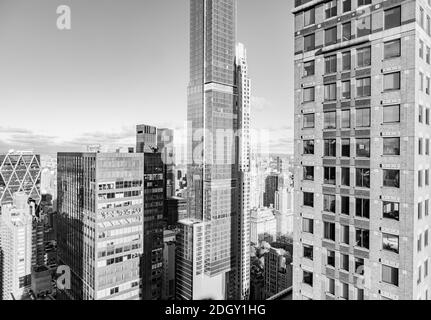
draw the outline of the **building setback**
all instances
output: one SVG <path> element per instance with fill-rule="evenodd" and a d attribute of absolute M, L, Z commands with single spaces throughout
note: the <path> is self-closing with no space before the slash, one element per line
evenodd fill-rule
<path fill-rule="evenodd" d="M 430 299 L 429 257 L 431 253 L 429 245 L 430 148 L 430 86 L 431 8 L 427 0 L 347 0 L 317 1 L 297 0 L 293 11 L 295 18 L 295 167 L 294 276 L 293 299 L 406 299 Z"/>

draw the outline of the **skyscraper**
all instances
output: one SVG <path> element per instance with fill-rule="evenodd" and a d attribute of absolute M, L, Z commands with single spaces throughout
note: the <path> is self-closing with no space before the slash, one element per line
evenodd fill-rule
<path fill-rule="evenodd" d="M 6 154 L 0 155 L 0 204 L 13 203 L 13 194 L 16 192 L 24 192 L 38 204 L 41 200 L 40 185 L 40 178 L 41 174 L 40 163 L 40 156 L 31 152 L 19 151 L 12 151 Z"/>
<path fill-rule="evenodd" d="M 70 298 L 81 300 L 137 300 L 143 294 L 141 284 L 144 230 L 144 155 L 127 153 L 58 153 L 58 160 L 58 252 L 60 263 L 70 267 L 71 275 L 71 288 L 66 290 Z"/>
<path fill-rule="evenodd" d="M 243 55 L 238 61 L 242 65 L 236 66 L 236 0 L 190 0 L 190 81 L 188 89 L 188 216 L 194 223 L 186 223 L 188 229 L 195 228 L 196 221 L 202 221 L 204 239 L 202 276 L 196 281 L 204 281 L 207 285 L 214 288 L 209 294 L 208 298 L 229 299 L 240 298 L 242 290 L 247 291 L 240 283 L 242 276 L 238 269 L 242 264 L 236 259 L 241 259 L 238 239 L 246 234 L 241 231 L 242 224 L 240 202 L 241 185 L 240 167 L 241 151 L 247 152 L 247 148 L 240 148 L 238 131 L 242 129 L 242 117 L 248 113 L 238 96 L 239 92 L 238 81 L 247 82 L 248 77 L 245 68 L 245 50 L 240 50 Z M 195 288 L 203 288 L 206 286 L 198 285 Z M 191 297 L 200 296 L 193 293 Z M 240 110 L 245 110 L 242 115 Z M 244 164 L 248 161 L 244 158 Z M 183 252 L 189 252 L 184 248 Z"/>
<path fill-rule="evenodd" d="M 295 15 L 295 176 L 294 280 L 293 289 L 294 299 L 429 299 L 431 293 L 429 232 L 430 162 L 430 53 L 431 41 L 430 34 L 431 8 L 428 1 L 398 0 L 394 1 L 372 0 L 351 1 L 347 0 L 317 1 L 297 0 L 293 11 Z"/>
<path fill-rule="evenodd" d="M 158 149 L 161 154 L 164 167 L 164 179 L 165 187 L 164 185 L 165 197 L 166 199 L 175 196 L 175 174 L 174 141 L 174 131 L 170 129 L 162 128 L 157 129 L 157 145 Z"/>
<path fill-rule="evenodd" d="M 141 124 L 143 125 L 137 125 L 136 128 L 136 152 L 139 153 L 149 152 L 153 152 L 154 149 L 157 148 L 157 127 Z"/>
<path fill-rule="evenodd" d="M 279 181 L 281 177 L 279 174 L 274 173 L 269 175 L 265 178 L 265 186 L 264 201 L 263 205 L 266 207 L 274 207 L 275 205 L 275 194 L 279 187 Z"/>
<path fill-rule="evenodd" d="M 2 204 L 2 214 L 0 217 L 0 251 L 2 251 L 2 259 L 0 262 L 0 271 L 1 275 L 0 290 L 2 300 L 20 300 L 30 287 L 31 281 L 32 253 L 32 223 L 35 207 L 34 203 L 28 201 L 28 195 L 23 192 L 18 192 L 13 194 L 13 204 Z"/>

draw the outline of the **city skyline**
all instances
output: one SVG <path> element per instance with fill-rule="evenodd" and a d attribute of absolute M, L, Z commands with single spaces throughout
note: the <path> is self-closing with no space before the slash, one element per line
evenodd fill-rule
<path fill-rule="evenodd" d="M 61 151 L 83 151 L 86 144 L 100 144 L 112 146 L 133 146 L 135 125 L 144 122 L 159 127 L 185 130 L 187 99 L 183 89 L 188 83 L 188 1 L 127 1 L 127 5 L 116 5 L 114 1 L 95 2 L 84 4 L 50 0 L 38 5 L 17 1 L 3 1 L 0 5 L 0 40 L 6 45 L 0 54 L 0 106 L 8 110 L 10 117 L 6 123 L 0 119 L 0 150 L 6 153 L 9 149 L 30 150 L 43 154 Z M 291 62 L 293 55 L 289 48 L 294 37 L 285 41 L 283 29 L 293 30 L 293 20 L 289 12 L 293 4 L 275 0 L 270 9 L 259 1 L 239 0 L 238 5 L 238 40 L 246 45 L 249 51 L 250 73 L 254 80 L 254 95 L 251 99 L 252 117 L 252 127 L 258 130 L 268 130 L 271 142 L 269 150 L 275 153 L 288 153 L 292 151 L 293 121 L 289 114 L 293 109 L 293 82 L 279 70 L 293 69 Z M 61 4 L 70 5 L 72 12 L 72 30 L 60 31 L 55 28 L 56 15 L 55 8 Z M 67 119 L 67 121 L 51 121 L 49 126 L 44 125 L 42 119 Z M 166 84 L 172 93 L 167 96 L 162 93 Z M 10 18 L 17 14 L 23 19 L 18 21 Z M 157 34 L 151 32 L 152 28 L 158 29 Z M 38 114 L 30 113 L 36 109 L 40 110 Z M 279 117 L 268 117 L 276 112 Z M 178 59 L 186 62 L 178 65 Z"/>

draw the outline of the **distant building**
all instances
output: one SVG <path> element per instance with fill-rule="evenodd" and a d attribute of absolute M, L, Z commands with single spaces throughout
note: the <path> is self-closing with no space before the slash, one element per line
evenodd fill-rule
<path fill-rule="evenodd" d="M 252 243 L 257 244 L 261 241 L 273 242 L 276 238 L 277 230 L 277 222 L 274 213 L 274 209 L 264 208 L 258 208 L 251 211 L 251 221 L 250 225 L 251 231 L 251 235 L 250 239 Z"/>
<path fill-rule="evenodd" d="M 30 289 L 31 277 L 32 255 L 32 215 L 35 209 L 34 203 L 28 203 L 28 195 L 24 192 L 18 192 L 13 194 L 13 200 L 12 204 L 6 204 L 2 205 L 2 213 L 0 217 L 0 247 L 2 252 L 1 271 L 1 277 L 0 290 L 3 300 L 21 300 L 26 293 Z"/>
<path fill-rule="evenodd" d="M 157 128 L 153 126 L 146 125 L 142 124 L 144 125 L 137 125 L 136 130 L 136 153 L 153 152 L 156 147 L 157 149 Z"/>
<path fill-rule="evenodd" d="M 164 218 L 167 223 L 168 226 L 175 226 L 179 220 L 183 220 L 183 219 L 187 218 L 187 201 L 185 198 L 177 197 L 172 197 L 165 200 L 165 211 Z"/>
<path fill-rule="evenodd" d="M 175 196 L 175 165 L 174 142 L 174 131 L 170 129 L 162 128 L 157 129 L 157 143 L 158 149 L 161 154 L 164 167 L 164 183 L 165 197 L 166 199 Z"/>
<path fill-rule="evenodd" d="M 172 230 L 165 230 L 164 233 L 163 265 L 162 286 L 162 300 L 171 300 L 175 299 L 175 264 L 176 236 L 176 232 Z"/>
<path fill-rule="evenodd" d="M 0 154 L 0 205 L 9 203 L 13 203 L 13 194 L 16 192 L 24 192 L 28 197 L 32 199 L 38 204 L 41 199 L 40 185 L 41 181 L 41 175 L 40 156 L 31 152 L 21 151 L 12 151 L 7 154 Z"/>
<path fill-rule="evenodd" d="M 267 299 L 287 289 L 292 286 L 292 267 L 291 263 L 292 261 L 290 253 L 280 248 L 275 248 L 271 247 L 264 255 L 265 265 L 264 269 L 265 287 L 265 298 Z"/>
<path fill-rule="evenodd" d="M 280 177 L 278 174 L 269 174 L 265 179 L 265 187 L 264 200 L 263 205 L 266 207 L 274 207 L 275 203 L 275 194 L 278 189 Z"/>

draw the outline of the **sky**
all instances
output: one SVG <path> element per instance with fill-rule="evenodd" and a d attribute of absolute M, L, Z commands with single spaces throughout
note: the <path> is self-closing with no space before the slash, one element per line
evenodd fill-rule
<path fill-rule="evenodd" d="M 63 151 L 83 151 L 88 144 L 117 145 L 134 145 L 135 125 L 142 123 L 179 130 L 184 128 L 187 114 L 187 90 L 189 67 L 189 0 L 0 0 L 0 154 L 9 150 L 33 150 L 41 154 Z M 238 0 L 238 41 L 244 43 L 248 52 L 249 73 L 252 80 L 252 128 L 268 132 L 271 141 L 270 151 L 276 153 L 291 153 L 293 145 L 293 19 L 291 12 L 293 1 L 278 0 Z M 60 4 L 71 7 L 71 30 L 57 30 L 57 8 Z"/>

